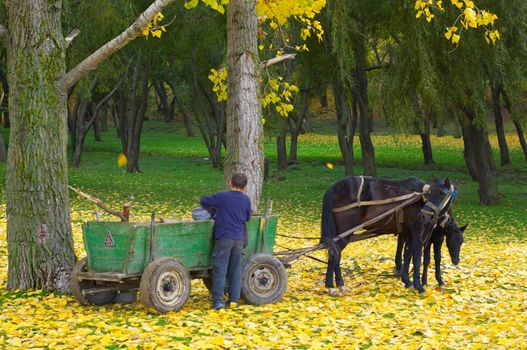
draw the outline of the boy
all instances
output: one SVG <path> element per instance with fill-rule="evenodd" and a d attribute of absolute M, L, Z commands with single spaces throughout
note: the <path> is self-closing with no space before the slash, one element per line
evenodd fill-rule
<path fill-rule="evenodd" d="M 212 258 L 213 272 L 212 302 L 215 310 L 221 309 L 225 307 L 224 299 L 225 281 L 227 276 L 229 296 L 227 305 L 233 303 L 237 306 L 240 295 L 242 276 L 242 256 L 244 241 L 245 222 L 250 220 L 251 216 L 251 205 L 249 197 L 245 194 L 247 182 L 246 176 L 240 173 L 236 173 L 231 179 L 231 190 L 217 193 L 210 196 L 201 196 L 200 203 L 202 207 L 216 207 L 214 243 Z"/>

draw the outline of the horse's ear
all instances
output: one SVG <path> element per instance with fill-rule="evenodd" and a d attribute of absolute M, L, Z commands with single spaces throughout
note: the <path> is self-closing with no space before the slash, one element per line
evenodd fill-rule
<path fill-rule="evenodd" d="M 447 178 L 449 177 L 445 178 L 445 187 L 449 187 L 450 189 L 451 183 L 450 185 L 450 180 Z"/>
<path fill-rule="evenodd" d="M 459 228 L 461 232 L 464 232 L 468 226 L 468 224 L 465 225 Z"/>
<path fill-rule="evenodd" d="M 437 179 L 433 174 L 432 177 L 432 183 L 436 181 Z"/>

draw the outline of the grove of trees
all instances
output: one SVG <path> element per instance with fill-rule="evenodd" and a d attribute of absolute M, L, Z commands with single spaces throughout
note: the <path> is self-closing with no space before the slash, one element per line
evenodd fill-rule
<path fill-rule="evenodd" d="M 503 120 L 510 117 L 527 160 L 527 145 L 524 134 L 527 99 L 527 2 L 520 0 L 478 1 L 476 8 L 472 1 L 426 4 L 420 1 L 310 0 L 295 2 L 284 0 L 210 0 L 179 2 L 171 0 L 146 1 L 5 0 L 0 15 L 0 35 L 3 45 L 0 66 L 2 122 L 10 130 L 7 150 L 0 133 L 0 161 L 7 161 L 6 188 L 9 260 L 8 289 L 68 290 L 69 273 L 75 261 L 69 211 L 68 166 L 81 167 L 84 141 L 91 132 L 100 139 L 102 130 L 114 127 L 127 160 L 127 172 L 141 172 L 141 136 L 152 102 L 168 124 L 180 115 L 188 137 L 202 136 L 213 167 L 223 171 L 226 185 L 234 172 L 245 172 L 250 180 L 248 191 L 255 209 L 259 206 L 264 175 L 263 134 L 276 137 L 279 170 L 299 161 L 297 150 L 299 133 L 309 131 L 310 106 L 317 100 L 321 105 L 334 104 L 338 140 L 346 175 L 358 173 L 354 145 L 360 144 L 362 174 L 377 175 L 375 146 L 371 137 L 376 128 L 376 120 L 383 119 L 391 132 L 417 133 L 421 136 L 424 165 L 434 164 L 431 129 L 455 125 L 462 135 L 467 172 L 479 185 L 478 195 L 482 206 L 500 203 L 496 164 L 490 144 L 488 120 L 493 120 L 499 143 L 500 167 L 511 164 Z M 472 14 L 485 17 L 487 13 L 497 14 L 496 20 L 472 18 Z"/>

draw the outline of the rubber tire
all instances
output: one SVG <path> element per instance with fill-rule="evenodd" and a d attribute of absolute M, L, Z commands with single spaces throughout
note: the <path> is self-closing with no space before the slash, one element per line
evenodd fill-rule
<path fill-rule="evenodd" d="M 287 288 L 287 273 L 282 263 L 276 257 L 266 254 L 254 254 L 249 259 L 243 270 L 241 296 L 248 304 L 254 305 L 275 303 L 281 300 Z M 271 283 L 270 286 L 266 284 Z"/>
<path fill-rule="evenodd" d="M 79 281 L 77 278 L 77 272 L 87 272 L 87 263 L 86 256 L 76 263 L 72 271 L 70 281 L 70 286 L 72 293 L 79 302 L 83 305 L 106 305 L 112 303 L 115 296 L 117 292 L 105 292 L 84 296 L 82 293 L 83 290 L 93 288 L 99 286 L 104 286 L 104 282 L 99 282 L 92 280 L 87 280 Z"/>
<path fill-rule="evenodd" d="M 147 309 L 153 309 L 160 313 L 165 313 L 171 311 L 178 311 L 184 306 L 190 295 L 191 285 L 191 280 L 189 272 L 185 267 L 178 259 L 171 257 L 166 257 L 157 259 L 147 265 L 143 273 L 140 283 L 141 300 Z M 170 276 L 175 284 L 176 289 L 180 291 L 173 300 L 163 301 L 158 293 L 159 283 L 163 282 L 161 280 Z M 170 290 L 160 292 L 175 292 Z"/>

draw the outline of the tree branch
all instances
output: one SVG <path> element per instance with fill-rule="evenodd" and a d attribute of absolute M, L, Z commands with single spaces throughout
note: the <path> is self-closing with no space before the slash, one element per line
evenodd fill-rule
<path fill-rule="evenodd" d="M 137 37 L 141 35 L 143 31 L 147 26 L 161 10 L 176 0 L 156 0 L 141 14 L 135 22 L 122 33 L 107 43 L 81 62 L 64 76 L 57 82 L 59 89 L 65 91 L 77 82 L 86 74 L 90 71 L 96 69 L 100 63 L 101 63 L 111 56 Z"/>
<path fill-rule="evenodd" d="M 267 68 L 272 65 L 286 60 L 294 59 L 296 55 L 297 54 L 284 54 L 286 55 L 281 55 L 277 57 L 272 58 L 268 60 L 263 61 L 260 65 L 260 67 L 262 70 Z"/>
<path fill-rule="evenodd" d="M 366 66 L 365 71 L 371 71 L 379 69 L 385 69 L 390 68 L 390 64 L 386 64 L 382 65 L 378 65 L 367 67 Z"/>
<path fill-rule="evenodd" d="M 66 47 L 70 47 L 69 46 L 72 42 L 75 37 L 80 33 L 80 30 L 78 29 L 74 29 L 65 39 L 66 43 Z"/>

